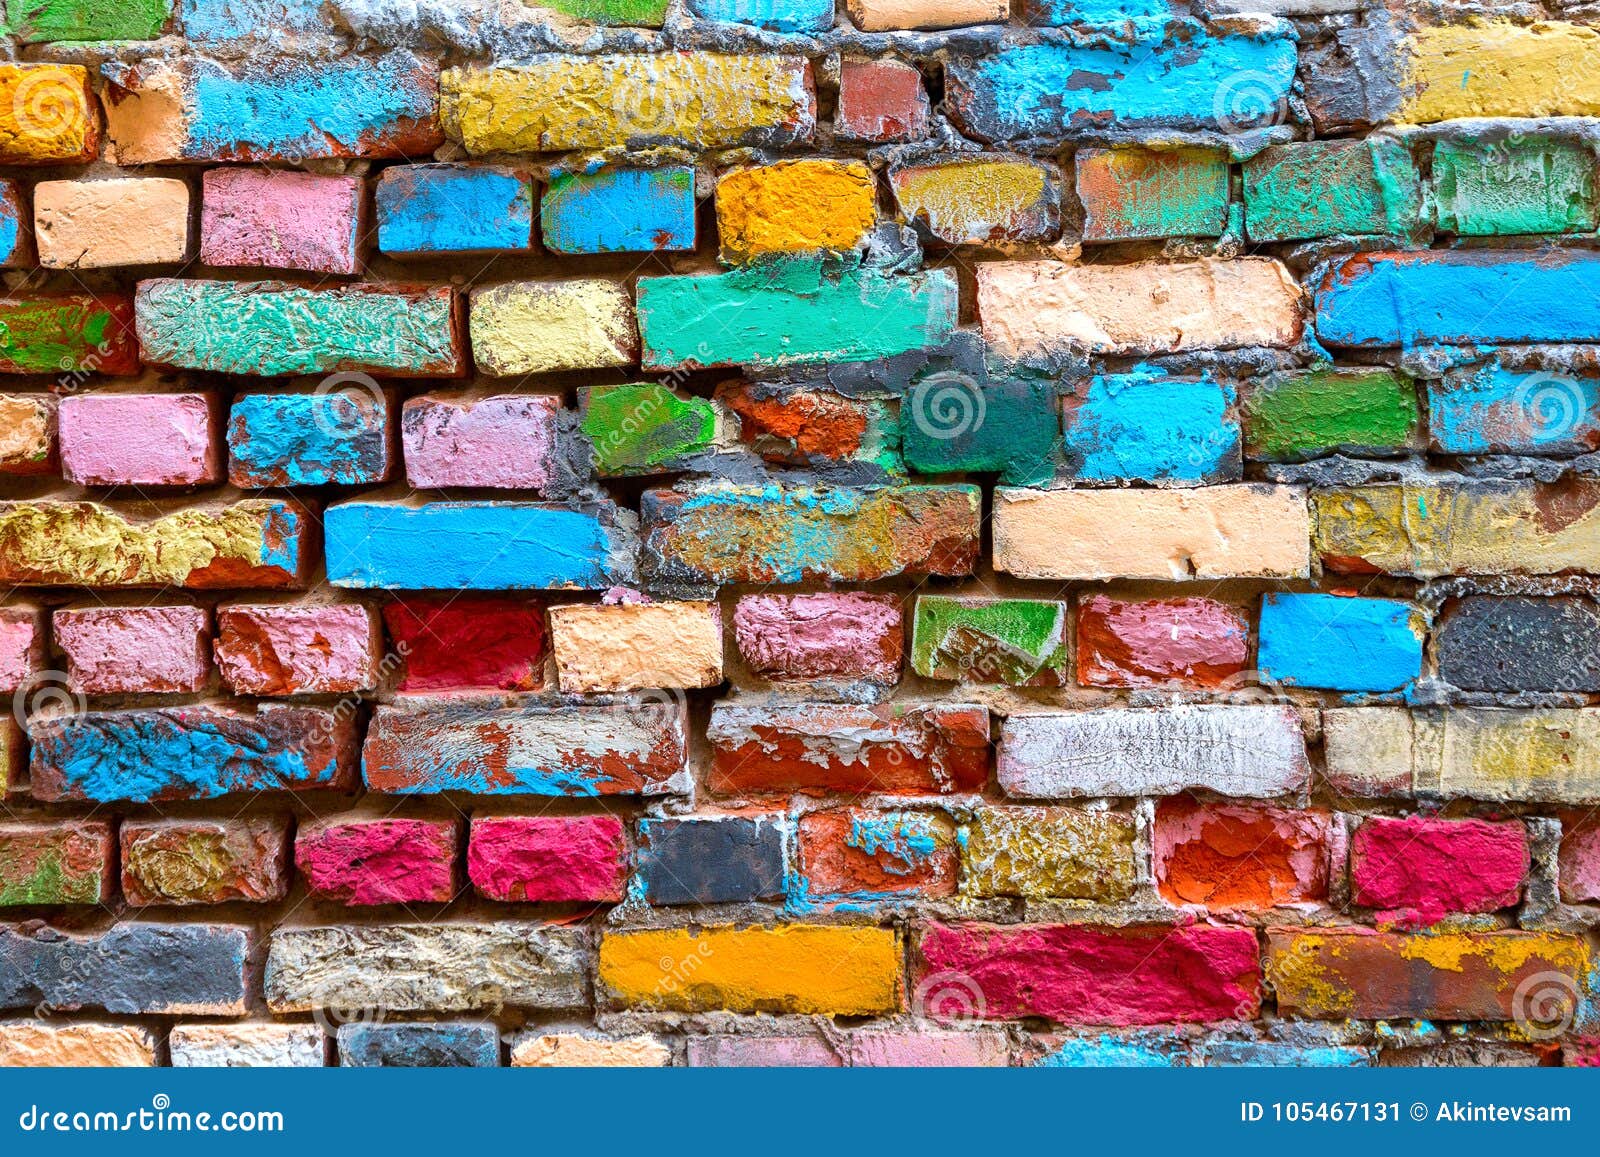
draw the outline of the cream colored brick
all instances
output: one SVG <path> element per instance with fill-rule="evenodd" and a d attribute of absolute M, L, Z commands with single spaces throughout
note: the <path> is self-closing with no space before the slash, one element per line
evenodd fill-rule
<path fill-rule="evenodd" d="M 719 608 L 710 602 L 669 602 L 648 604 L 603 606 L 581 604 L 553 607 L 550 612 L 553 645 L 560 688 L 567 692 L 623 692 L 653 688 L 695 688 L 713 686 L 723 681 L 722 638 Z"/>
<path fill-rule="evenodd" d="M 995 493 L 994 552 L 996 569 L 1026 578 L 1089 580 L 1120 578 L 1160 580 L 1215 579 L 1235 577 L 1305 577 L 1309 568 L 1309 526 L 1304 493 L 1296 488 L 1243 484 L 1177 491 L 1142 489 L 1044 491 L 998 487 Z"/>
<path fill-rule="evenodd" d="M 1022 357 L 1072 349 L 1115 355 L 1147 355 L 1187 350 L 1293 346 L 1302 333 L 1302 293 L 1288 269 L 1272 258 L 1208 259 L 1182 263 L 1151 262 L 1128 265 L 1084 266 L 1045 261 L 980 264 L 977 268 L 978 313 L 984 338 L 1004 357 Z"/>
<path fill-rule="evenodd" d="M 480 372 L 494 377 L 569 370 L 623 367 L 637 361 L 638 335 L 631 295 L 624 284 L 601 279 L 579 279 L 567 281 L 510 283 L 474 290 L 470 298 L 469 330 L 474 359 Z"/>
<path fill-rule="evenodd" d="M 617 1039 L 603 1039 L 575 1033 L 558 1033 L 529 1036 L 516 1042 L 511 1049 L 511 1067 L 663 1067 L 671 1064 L 671 1052 L 665 1043 L 653 1036 L 643 1035 Z"/>
<path fill-rule="evenodd" d="M 0 1021 L 0 1067 L 146 1067 L 155 1065 L 155 1042 L 151 1030 L 140 1026 L 81 1023 L 48 1023 L 36 1021 Z"/>
<path fill-rule="evenodd" d="M 39 263 L 46 268 L 79 269 L 182 262 L 187 257 L 189 230 L 189 188 L 182 180 L 163 178 L 126 178 L 113 180 L 40 182 L 34 189 L 34 219 Z"/>
<path fill-rule="evenodd" d="M 1009 5 L 1006 0 L 848 0 L 848 10 L 853 22 L 864 31 L 885 31 L 901 29 L 940 29 L 979 24 L 1005 24 L 1009 18 Z"/>

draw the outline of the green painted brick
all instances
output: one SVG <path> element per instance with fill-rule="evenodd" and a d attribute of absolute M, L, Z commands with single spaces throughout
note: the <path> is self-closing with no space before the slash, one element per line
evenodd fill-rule
<path fill-rule="evenodd" d="M 771 261 L 726 274 L 647 277 L 638 281 L 637 303 L 645 369 L 747 365 L 765 366 L 877 360 L 943 344 L 957 326 L 957 280 L 950 269 L 894 276 L 846 265 L 825 267 L 822 261 L 801 258 Z"/>
<path fill-rule="evenodd" d="M 999 472 L 1003 482 L 1025 485 L 1048 481 L 1056 471 L 1060 438 L 1059 404 L 1054 386 L 1050 382 L 1019 380 L 980 383 L 960 372 L 940 371 L 913 385 L 901 403 L 902 454 L 909 469 L 922 473 Z"/>
<path fill-rule="evenodd" d="M 583 415 L 581 429 L 594 447 L 596 465 L 603 475 L 624 475 L 662 472 L 676 468 L 686 457 L 713 450 L 723 425 L 718 407 L 706 399 L 680 396 L 661 384 L 644 384 L 592 387 L 579 392 Z"/>
<path fill-rule="evenodd" d="M 1221 151 L 1189 148 L 1165 151 L 1125 148 L 1079 150 L 1075 162 L 1077 192 L 1085 210 L 1084 241 L 1103 241 L 1221 235 L 1227 226 L 1230 178 L 1228 158 Z"/>
<path fill-rule="evenodd" d="M 1419 425 L 1417 390 L 1411 380 L 1387 369 L 1359 370 L 1319 369 L 1273 379 L 1247 390 L 1242 406 L 1246 457 L 1257 460 L 1292 461 L 1312 458 L 1339 450 L 1357 453 L 1398 453 L 1415 443 Z"/>
<path fill-rule="evenodd" d="M 1270 147 L 1244 164 L 1243 172 L 1246 233 L 1251 240 L 1264 242 L 1312 239 L 1350 234 L 1410 234 L 1420 223 L 1423 202 L 1420 176 L 1408 150 L 1396 140 L 1373 139 L 1289 144 Z"/>
<path fill-rule="evenodd" d="M 1047 600 L 920 596 L 915 603 L 911 659 L 914 671 L 928 678 L 990 684 L 1056 686 L 1064 683 L 1068 652 L 1066 604 Z"/>
<path fill-rule="evenodd" d="M 1433 156 L 1433 177 L 1439 229 L 1463 235 L 1504 235 L 1592 231 L 1596 226 L 1593 153 L 1581 142 L 1546 139 L 1524 139 L 1497 141 L 1438 141 Z"/>
<path fill-rule="evenodd" d="M 668 5 L 667 0 L 541 0 L 541 5 L 576 19 L 604 25 L 627 25 L 658 28 L 662 26 Z"/>
<path fill-rule="evenodd" d="M 172 0 L 6 0 L 6 32 L 30 43 L 129 40 L 147 40 L 159 38 L 172 13 Z"/>
<path fill-rule="evenodd" d="M 0 824 L 0 907 L 31 905 L 80 905 L 101 903 L 112 894 L 111 827 L 106 821 L 68 819 L 50 822 L 27 822 Z"/>

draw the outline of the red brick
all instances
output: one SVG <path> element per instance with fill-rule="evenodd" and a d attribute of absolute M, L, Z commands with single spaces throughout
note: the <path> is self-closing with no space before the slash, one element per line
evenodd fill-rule
<path fill-rule="evenodd" d="M 1203 905 L 1212 910 L 1254 910 L 1326 900 L 1333 854 L 1341 836 L 1332 816 L 1323 811 L 1196 803 L 1181 797 L 1164 800 L 1157 809 L 1152 838 L 1156 881 L 1163 896 L 1174 904 Z"/>
<path fill-rule="evenodd" d="M 448 902 L 455 894 L 454 867 L 458 842 L 457 826 L 452 820 L 388 819 L 325 820 L 301 826 L 295 841 L 295 862 L 313 896 L 350 905 L 368 905 Z"/>
<path fill-rule="evenodd" d="M 855 901 L 901 895 L 909 897 L 952 895 L 956 888 L 959 866 L 954 826 L 946 816 L 930 812 L 887 812 L 851 808 L 809 813 L 798 824 L 799 857 L 808 898 L 813 901 Z"/>
<path fill-rule="evenodd" d="M 874 143 L 915 140 L 927 135 L 929 103 L 920 72 L 912 65 L 892 59 L 875 60 L 844 60 L 841 66 L 839 97 L 835 120 L 836 131 L 842 138 Z"/>
<path fill-rule="evenodd" d="M 1558 858 L 1559 887 L 1562 900 L 1568 903 L 1586 903 L 1600 901 L 1600 822 L 1587 815 L 1581 817 L 1569 817 L 1565 820 Z"/>
<path fill-rule="evenodd" d="M 921 964 L 912 1007 L 934 1019 L 974 1020 L 1037 1017 L 1068 1024 L 1126 1025 L 1251 1019 L 1260 1010 L 1257 937 L 1252 929 L 1204 925 L 1150 925 L 1110 928 L 1081 925 L 931 925 L 921 934 Z"/>
<path fill-rule="evenodd" d="M 708 735 L 714 754 L 709 786 L 716 792 L 881 792 L 900 793 L 974 791 L 986 785 L 989 765 L 989 721 L 986 707 L 962 704 L 861 706 L 819 703 L 748 708 L 723 702 L 714 705 Z"/>
<path fill-rule="evenodd" d="M 1077 661 L 1079 682 L 1088 686 L 1141 687 L 1171 685 L 1207 689 L 1225 686 L 1248 665 L 1249 626 L 1243 614 L 1231 606 L 1210 599 L 1194 597 L 1151 600 L 1122 599 L 1093 594 L 1080 599 L 1077 610 Z"/>
<path fill-rule="evenodd" d="M 288 826 L 285 820 L 267 818 L 231 820 L 187 819 L 157 820 L 125 820 L 120 828 L 122 885 L 128 903 L 135 906 L 212 904 L 233 901 L 268 903 L 280 901 L 288 894 Z"/>
<path fill-rule="evenodd" d="M 1320 1019 L 1374 1019 L 1412 1017 L 1442 1020 L 1510 1020 L 1531 1015 L 1540 1025 L 1566 1002 L 1569 1012 L 1582 990 L 1591 954 L 1579 937 L 1513 931 L 1419 934 L 1385 933 L 1364 929 L 1274 929 L 1267 930 L 1266 976 L 1276 993 L 1281 1016 Z"/>
<path fill-rule="evenodd" d="M 15 905 L 77 905 L 106 903 L 114 894 L 114 842 L 109 821 L 61 819 L 47 822 L 0 823 L 0 907 Z"/>
<path fill-rule="evenodd" d="M 1422 817 L 1395 818 L 1379 816 L 1367 819 L 1354 834 L 1349 852 L 1353 903 L 1383 910 L 1382 919 L 1432 924 L 1450 913 L 1492 911 L 1518 904 L 1530 861 L 1526 832 L 1519 821 L 1449 820 Z"/>
<path fill-rule="evenodd" d="M 475 816 L 471 822 L 467 864 L 468 877 L 479 893 L 490 899 L 514 902 L 617 902 L 624 899 L 628 859 L 623 823 L 611 815 L 589 816 Z"/>
<path fill-rule="evenodd" d="M 398 689 L 407 693 L 476 688 L 511 690 L 535 690 L 542 686 L 547 633 L 541 604 L 508 598 L 465 595 L 441 599 L 408 598 L 385 605 L 382 616 L 396 650 L 405 660 L 405 673 Z"/>

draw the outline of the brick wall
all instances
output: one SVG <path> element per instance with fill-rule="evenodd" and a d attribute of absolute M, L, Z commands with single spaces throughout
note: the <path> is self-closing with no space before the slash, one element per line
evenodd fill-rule
<path fill-rule="evenodd" d="M 1600 33 L 1550 4 L 1429 16 L 1335 0 L 1195 3 L 1018 0 L 578 0 L 10 0 L 0 81 L 0 686 L 15 706 L 0 724 L 0 1064 L 1596 1064 L 1600 1027 L 1589 993 L 1600 890 L 1600 254 L 1593 248 Z"/>

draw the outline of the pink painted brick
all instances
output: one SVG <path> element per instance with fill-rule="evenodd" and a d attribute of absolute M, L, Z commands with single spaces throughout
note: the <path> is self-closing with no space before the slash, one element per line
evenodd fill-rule
<path fill-rule="evenodd" d="M 1451 913 L 1492 911 L 1517 904 L 1529 866 L 1530 856 L 1524 827 L 1519 821 L 1450 820 L 1418 816 L 1405 818 L 1373 817 L 1366 820 L 1351 838 L 1350 867 L 1353 903 L 1385 911 L 1385 917 L 1407 923 L 1433 923 Z"/>
<path fill-rule="evenodd" d="M 377 683 L 381 635 L 377 613 L 363 605 L 232 604 L 219 607 L 216 661 L 225 683 L 237 693 L 274 696 L 313 693 L 346 693 L 369 689 Z"/>
<path fill-rule="evenodd" d="M 194 606 L 152 606 L 148 607 L 95 607 L 57 610 L 53 617 L 54 642 L 67 658 L 68 684 L 74 689 L 87 695 L 194 692 L 205 688 L 209 673 L 209 615 L 205 608 Z"/>
<path fill-rule="evenodd" d="M 845 1058 L 817 1036 L 729 1036 L 691 1036 L 687 1043 L 687 1063 L 693 1067 L 843 1067 Z"/>
<path fill-rule="evenodd" d="M 1224 688 L 1236 682 L 1248 663 L 1249 624 L 1238 609 L 1211 599 L 1196 597 L 1141 600 L 1092 595 L 1080 598 L 1077 613 L 1077 666 L 1079 683 L 1090 686 L 1131 688 L 1169 685 L 1207 689 Z"/>
<path fill-rule="evenodd" d="M 904 643 L 901 606 L 894 596 L 848 592 L 798 595 L 755 595 L 741 598 L 734 613 L 734 633 L 740 653 L 753 672 L 771 680 L 864 679 L 891 684 L 899 679 Z"/>
<path fill-rule="evenodd" d="M 918 1032 L 889 1031 L 883 1032 L 864 1031 L 853 1034 L 851 1041 L 851 1064 L 856 1067 L 1005 1067 L 1010 1062 L 1005 1034 L 994 1030 L 962 1031 L 931 1030 Z"/>
<path fill-rule="evenodd" d="M 203 175 L 201 239 L 201 259 L 206 265 L 281 268 L 333 274 L 360 273 L 359 240 L 364 232 L 362 178 L 351 176 L 323 176 L 305 173 L 220 166 Z"/>
<path fill-rule="evenodd" d="M 515 902 L 615 902 L 623 900 L 628 857 L 622 822 L 611 815 L 564 817 L 479 816 L 471 821 L 467 866 L 470 881 L 479 892 L 490 899 Z"/>
<path fill-rule="evenodd" d="M 399 903 L 446 903 L 455 895 L 454 863 L 457 857 L 458 829 L 453 820 L 389 819 L 319 821 L 300 827 L 295 844 L 295 862 L 313 896 L 354 906 Z"/>
<path fill-rule="evenodd" d="M 1564 823 L 1564 832 L 1559 851 L 1558 866 L 1561 899 L 1568 903 L 1583 903 L 1600 902 L 1600 821 L 1586 817 L 1570 818 Z"/>
<path fill-rule="evenodd" d="M 97 392 L 70 396 L 60 402 L 58 418 L 59 453 L 64 477 L 82 485 L 188 486 L 215 483 L 221 475 L 213 400 L 204 394 L 132 394 Z"/>
<path fill-rule="evenodd" d="M 24 604 L 0 608 L 0 693 L 11 693 L 28 681 L 34 672 L 42 668 L 44 647 L 42 630 L 43 610 L 30 605 Z"/>
<path fill-rule="evenodd" d="M 414 488 L 478 487 L 542 491 L 551 481 L 551 463 L 555 450 L 560 399 L 552 396 L 503 394 L 486 396 L 427 394 L 408 400 L 402 409 L 401 434 L 408 483 Z"/>

